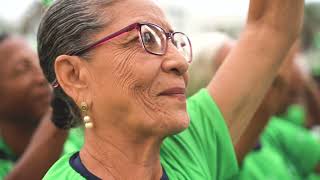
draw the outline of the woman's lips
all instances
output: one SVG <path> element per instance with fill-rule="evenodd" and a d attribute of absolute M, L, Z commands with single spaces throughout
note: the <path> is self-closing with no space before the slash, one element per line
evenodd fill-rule
<path fill-rule="evenodd" d="M 175 88 L 171 88 L 164 91 L 160 93 L 159 92 L 159 96 L 166 96 L 170 97 L 177 98 L 182 101 L 185 101 L 186 100 L 186 96 L 185 92 L 186 92 L 185 88 L 177 87 L 173 87 Z"/>

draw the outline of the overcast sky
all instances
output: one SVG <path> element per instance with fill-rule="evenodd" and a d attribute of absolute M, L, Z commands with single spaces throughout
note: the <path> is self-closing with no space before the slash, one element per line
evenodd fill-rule
<path fill-rule="evenodd" d="M 224 15 L 222 16 L 231 15 L 240 15 L 246 13 L 247 5 L 249 0 L 157 0 L 160 2 L 166 2 L 170 1 L 176 3 L 185 4 L 186 7 L 195 9 L 196 12 L 203 14 L 207 13 L 217 15 L 215 16 Z M 0 0 L 0 17 L 10 22 L 15 23 L 28 8 L 32 2 L 40 0 Z M 308 2 L 312 1 L 316 1 L 320 2 L 320 0 L 307 0 Z"/>
<path fill-rule="evenodd" d="M 34 0 L 0 0 L 0 17 L 6 20 L 10 21 L 14 21 L 16 20 L 25 12 L 32 2 L 36 1 Z"/>

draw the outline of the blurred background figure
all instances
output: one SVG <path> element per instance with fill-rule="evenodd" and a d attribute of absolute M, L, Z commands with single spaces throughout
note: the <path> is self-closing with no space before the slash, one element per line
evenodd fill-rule
<path fill-rule="evenodd" d="M 83 133 L 81 128 L 71 130 L 67 141 L 65 142 L 68 132 L 55 127 L 52 123 L 51 115 L 52 111 L 50 106 L 52 98 L 52 92 L 51 87 L 45 78 L 41 70 L 37 54 L 33 51 L 23 38 L 8 34 L 0 34 L 0 97 L 2 101 L 0 105 L 0 179 L 27 179 L 40 179 L 51 165 L 58 159 L 61 154 L 76 151 L 83 145 Z M 54 111 L 61 111 L 57 104 L 53 104 Z M 33 172 L 35 168 L 38 172 Z"/>
<path fill-rule="evenodd" d="M 260 125 L 255 127 L 246 127 L 252 130 L 241 138 L 240 143 L 246 143 L 246 136 L 250 136 L 256 134 L 261 129 L 265 129 L 257 143 L 255 148 L 251 153 L 246 154 L 250 149 L 242 149 L 244 159 L 238 179 L 254 180 L 255 179 L 306 179 L 311 178 L 319 179 L 317 168 L 320 163 L 320 140 L 314 136 L 308 128 L 319 124 L 319 95 L 316 90 L 315 82 L 307 71 L 301 66 L 299 57 L 300 49 L 298 40 L 289 53 L 277 76 L 259 109 L 256 113 L 254 118 L 260 119 Z M 248 147 L 254 147 L 254 144 L 248 144 Z M 312 110 L 317 109 L 317 111 Z"/>
<path fill-rule="evenodd" d="M 280 69 L 278 74 L 254 118 L 260 119 L 260 123 L 258 127 L 246 127 L 253 130 L 246 134 L 241 138 L 239 144 L 246 144 L 245 148 L 239 151 L 238 157 L 239 163 L 243 162 L 242 167 L 243 167 L 238 179 L 305 179 L 309 177 L 318 178 L 315 170 L 320 161 L 320 142 L 312 134 L 308 128 L 315 126 L 319 123 L 320 118 L 319 113 L 320 106 L 319 95 L 316 91 L 315 81 L 311 77 L 310 71 L 306 70 L 301 56 L 300 41 L 297 41 L 288 54 L 285 61 Z M 197 37 L 193 36 L 194 53 L 195 60 L 190 69 L 190 74 L 189 93 L 191 94 L 201 88 L 205 87 L 210 80 L 210 76 L 214 75 L 223 62 L 228 53 L 236 42 L 226 35 L 222 33 L 208 33 Z M 247 140 L 249 136 L 254 136 L 266 128 L 262 135 L 260 140 L 265 143 L 259 143 L 259 148 L 248 154 L 256 145 Z M 202 47 L 202 51 L 199 51 L 200 47 Z M 236 144 L 235 148 L 240 148 Z M 216 37 L 210 39 L 209 37 Z"/>
<path fill-rule="evenodd" d="M 276 118 L 272 118 L 267 127 L 262 135 L 261 140 L 262 148 L 254 150 L 248 155 L 242 165 L 241 171 L 238 179 L 245 180 L 267 179 L 280 180 L 284 179 L 297 180 L 305 180 L 312 177 L 319 179 L 320 176 L 316 175 L 317 171 L 316 171 L 320 164 L 320 142 L 307 130 L 285 120 Z"/>
<path fill-rule="evenodd" d="M 221 32 L 212 32 L 210 33 L 194 34 L 191 38 L 193 50 L 194 59 L 189 69 L 189 77 L 190 75 L 189 83 L 187 88 L 188 96 L 190 96 L 196 92 L 200 89 L 206 87 L 209 83 L 212 78 L 220 65 L 226 57 L 234 44 L 234 40 L 226 34 Z"/>
<path fill-rule="evenodd" d="M 6 34 L 1 34 L 0 37 L 0 99 L 1 99 L 0 108 L 0 179 L 4 177 L 7 174 L 24 151 L 29 143 L 33 133 L 41 119 L 49 110 L 51 99 L 51 91 L 49 85 L 45 79 L 40 68 L 39 62 L 36 54 L 22 38 Z"/>

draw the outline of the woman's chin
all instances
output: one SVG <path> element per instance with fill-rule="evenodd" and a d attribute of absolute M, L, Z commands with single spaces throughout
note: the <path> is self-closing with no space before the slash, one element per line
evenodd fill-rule
<path fill-rule="evenodd" d="M 171 124 L 168 129 L 169 130 L 168 134 L 171 135 L 177 134 L 183 131 L 188 128 L 190 121 L 189 117 L 186 113 L 186 115 L 181 115 L 177 117 L 181 117 L 180 118 L 176 118 L 171 121 Z"/>

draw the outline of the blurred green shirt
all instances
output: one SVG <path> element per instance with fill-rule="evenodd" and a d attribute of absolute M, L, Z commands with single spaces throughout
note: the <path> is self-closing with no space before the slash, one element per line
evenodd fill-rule
<path fill-rule="evenodd" d="M 277 151 L 272 148 L 268 147 L 263 147 L 262 149 L 256 150 L 249 153 L 246 157 L 242 165 L 239 175 L 239 177 L 234 179 L 241 180 L 294 180 L 294 176 L 290 174 L 290 173 L 282 157 Z"/>
<path fill-rule="evenodd" d="M 303 127 L 305 125 L 306 117 L 306 111 L 303 106 L 296 104 L 294 104 L 289 106 L 286 113 L 280 118 L 282 118 L 291 122 L 301 127 Z"/>
<path fill-rule="evenodd" d="M 4 179 L 4 178 L 10 171 L 13 167 L 14 163 L 16 159 L 16 157 L 12 151 L 10 149 L 5 143 L 1 137 L 0 140 L 0 179 Z"/>
<path fill-rule="evenodd" d="M 277 117 L 273 117 L 269 123 L 267 127 L 263 133 L 261 139 L 263 146 L 268 146 L 274 148 L 278 153 L 282 155 L 291 173 L 295 175 L 297 178 L 306 179 L 310 174 L 314 172 L 316 165 L 320 163 L 320 143 L 306 128 L 299 126 Z"/>
<path fill-rule="evenodd" d="M 222 115 L 219 109 L 206 89 L 202 89 L 195 95 L 188 99 L 187 104 L 187 110 L 191 119 L 190 126 L 186 130 L 179 134 L 166 138 L 161 148 L 160 156 L 162 165 L 171 180 L 182 180 L 186 179 L 195 180 L 210 180 L 214 179 L 219 180 L 226 180 L 235 176 L 238 172 L 238 166 L 230 135 Z M 85 179 L 72 168 L 69 163 L 70 157 L 75 153 L 71 153 L 61 158 L 48 172 L 44 178 L 46 180 L 66 179 L 73 180 Z"/>
<path fill-rule="evenodd" d="M 73 152 L 78 151 L 80 150 L 84 143 L 84 131 L 82 127 L 78 128 L 75 128 L 70 130 L 68 138 L 64 144 L 63 155 Z"/>
<path fill-rule="evenodd" d="M 262 134 L 260 140 L 262 144 L 262 149 L 258 151 L 254 151 L 248 154 L 244 161 L 240 173 L 238 180 L 258 180 L 262 179 L 283 180 L 302 180 L 319 178 L 314 173 L 316 165 L 320 163 L 320 144 L 312 134 L 306 129 L 301 126 L 284 119 L 273 116 Z"/>
<path fill-rule="evenodd" d="M 0 139 L 0 179 L 4 179 L 13 168 L 16 160 L 17 158 L 14 154 L 1 138 Z M 68 138 L 64 145 L 64 147 L 62 155 L 79 150 L 82 147 L 84 139 L 83 136 L 83 129 L 81 128 L 78 128 L 70 130 Z"/>
<path fill-rule="evenodd" d="M 320 180 L 320 175 L 318 174 L 313 173 L 313 174 L 310 175 L 307 180 Z"/>

